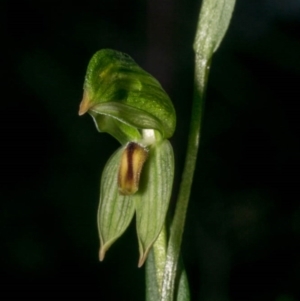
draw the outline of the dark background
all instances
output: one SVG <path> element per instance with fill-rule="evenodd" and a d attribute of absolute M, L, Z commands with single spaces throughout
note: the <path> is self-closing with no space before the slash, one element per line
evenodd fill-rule
<path fill-rule="evenodd" d="M 175 150 L 177 175 L 175 181 L 177 188 L 182 170 L 191 106 L 193 78 L 193 56 L 192 45 L 201 1 L 189 0 L 174 1 L 170 0 L 128 1 L 115 0 L 83 1 L 78 4 L 70 0 L 45 1 L 3 1 L 1 6 L 3 26 L 3 82 L 1 105 L 1 163 L 2 179 L 0 217 L 1 231 L 0 284 L 2 293 L 8 293 L 3 299 L 34 297 L 38 299 L 117 300 L 144 300 L 144 268 L 137 269 L 138 252 L 134 224 L 111 249 L 103 263 L 98 262 L 99 241 L 96 226 L 96 215 L 99 193 L 99 180 L 104 164 L 119 144 L 108 134 L 98 134 L 90 117 L 77 115 L 86 67 L 91 56 L 100 48 L 112 48 L 128 53 L 144 68 L 157 78 L 172 98 L 177 112 L 178 122 L 176 133 L 171 140 Z M 300 274 L 299 134 L 300 24 L 300 2 L 296 0 L 238 0 L 229 31 L 214 58 L 211 71 L 204 117 L 201 145 L 184 238 L 183 255 L 191 287 L 192 300 L 210 301 L 267 300 L 286 301 L 299 300 Z"/>

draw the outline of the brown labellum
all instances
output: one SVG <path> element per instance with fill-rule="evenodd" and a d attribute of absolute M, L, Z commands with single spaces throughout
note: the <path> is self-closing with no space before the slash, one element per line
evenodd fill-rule
<path fill-rule="evenodd" d="M 133 142 L 129 142 L 121 155 L 121 159 L 118 176 L 118 185 L 119 193 L 123 195 L 131 195 L 137 192 L 139 187 L 140 175 L 144 164 L 147 158 L 148 154 L 148 150 L 140 144 Z"/>

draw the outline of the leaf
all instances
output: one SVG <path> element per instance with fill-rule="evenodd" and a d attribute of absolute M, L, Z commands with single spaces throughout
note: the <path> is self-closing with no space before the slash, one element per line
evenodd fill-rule
<path fill-rule="evenodd" d="M 194 43 L 194 48 L 195 52 L 203 58 L 209 60 L 214 52 L 217 50 L 228 28 L 231 18 L 235 4 L 235 0 L 203 0 L 196 35 Z"/>
<path fill-rule="evenodd" d="M 149 158 L 145 165 L 140 184 L 140 192 L 132 196 L 136 203 L 136 225 L 139 243 L 140 257 L 138 267 L 142 266 L 147 257 L 148 252 L 160 233 L 164 224 L 170 200 L 174 174 L 174 159 L 172 146 L 168 140 L 165 140 L 158 143 L 151 148 L 149 152 Z"/>
<path fill-rule="evenodd" d="M 99 256 L 101 262 L 103 260 L 106 252 L 109 248 L 123 233 L 129 225 L 133 217 L 135 209 L 135 202 L 128 196 L 123 196 L 118 193 L 118 173 L 120 160 L 124 147 L 120 147 L 111 157 L 107 163 L 103 171 L 101 183 L 100 202 L 98 212 L 98 228 L 101 244 Z"/>

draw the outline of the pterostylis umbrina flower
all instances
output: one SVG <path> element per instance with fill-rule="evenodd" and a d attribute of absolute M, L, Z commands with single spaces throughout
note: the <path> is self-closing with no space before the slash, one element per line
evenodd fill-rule
<path fill-rule="evenodd" d="M 104 49 L 97 52 L 92 58 L 88 66 L 84 84 L 84 92 L 83 99 L 80 105 L 79 116 L 87 112 L 93 117 L 97 129 L 101 132 L 107 132 L 113 136 L 121 143 L 121 147 L 111 156 L 106 165 L 102 175 L 100 191 L 100 200 L 98 212 L 98 227 L 101 245 L 99 256 L 102 261 L 108 248 L 120 237 L 129 225 L 135 213 L 136 215 L 136 226 L 140 252 L 139 267 L 143 264 L 151 247 L 157 238 L 164 224 L 171 194 L 174 172 L 174 162 L 172 146 L 167 139 L 171 137 L 175 129 L 176 119 L 175 111 L 170 99 L 156 79 L 137 65 L 130 56 L 114 50 Z"/>

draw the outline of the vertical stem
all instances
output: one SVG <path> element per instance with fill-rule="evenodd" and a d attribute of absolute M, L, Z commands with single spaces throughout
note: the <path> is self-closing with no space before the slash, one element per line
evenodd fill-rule
<path fill-rule="evenodd" d="M 167 256 L 163 284 L 161 301 L 170 301 L 174 300 L 175 283 L 178 270 L 178 261 L 182 239 L 186 215 L 195 168 L 199 146 L 201 127 L 207 83 L 211 61 L 213 54 L 218 48 L 228 28 L 235 4 L 235 0 L 203 0 L 201 9 L 194 43 L 195 59 L 194 91 L 190 130 L 188 140 L 188 145 L 184 169 L 175 211 L 174 218 L 171 225 L 170 236 L 168 243 Z"/>
<path fill-rule="evenodd" d="M 164 274 L 164 268 L 166 260 L 166 254 L 167 248 L 166 247 L 167 238 L 166 227 L 165 224 L 158 238 L 153 245 L 153 246 L 149 253 L 146 263 L 146 301 L 158 301 L 161 294 L 163 278 Z"/>
<path fill-rule="evenodd" d="M 193 98 L 192 113 L 186 158 L 175 211 L 171 226 L 165 266 L 161 296 L 161 301 L 172 301 L 175 297 L 175 285 L 176 277 L 179 276 L 178 262 L 187 210 L 194 173 L 199 146 L 202 120 L 207 83 L 211 61 L 213 54 L 218 48 L 228 28 L 235 4 L 235 0 L 203 0 L 194 43 L 195 57 L 194 94 Z M 189 297 L 183 297 L 182 300 L 187 300 Z"/>
<path fill-rule="evenodd" d="M 206 60 L 202 59 L 196 54 L 196 64 L 194 84 L 194 91 L 191 122 L 189 135 L 187 152 L 183 174 L 178 197 L 177 200 L 177 204 L 174 217 L 172 222 L 168 247 L 167 257 L 163 285 L 162 296 L 161 301 L 169 301 L 173 300 L 175 281 L 182 238 L 186 214 L 196 163 L 199 146 L 201 125 L 204 107 L 205 90 L 208 77 L 210 63 Z"/>

